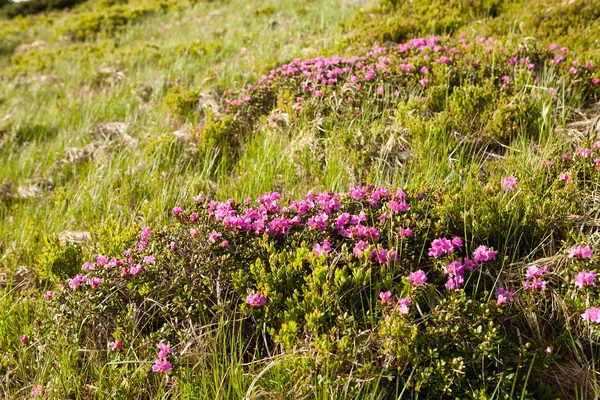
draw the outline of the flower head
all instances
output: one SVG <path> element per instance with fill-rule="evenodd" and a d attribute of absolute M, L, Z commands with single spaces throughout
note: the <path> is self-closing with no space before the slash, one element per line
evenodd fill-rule
<path fill-rule="evenodd" d="M 405 298 L 399 299 L 396 305 L 397 308 L 400 314 L 405 315 L 409 313 L 409 309 L 411 305 L 411 300 L 407 297 Z"/>
<path fill-rule="evenodd" d="M 266 298 L 264 295 L 256 293 L 254 294 L 250 294 L 249 293 L 246 299 L 246 304 L 253 308 L 261 307 L 266 304 Z"/>
<path fill-rule="evenodd" d="M 600 309 L 599 309 L 595 307 L 591 307 L 586 310 L 581 316 L 582 319 L 585 320 L 589 321 L 593 323 L 598 324 L 600 323 Z"/>
<path fill-rule="evenodd" d="M 112 350 L 111 351 L 119 352 L 121 349 L 123 344 L 123 340 L 119 340 L 117 341 L 113 341 L 108 343 L 108 347 Z"/>
<path fill-rule="evenodd" d="M 575 286 L 581 288 L 585 286 L 595 286 L 595 281 L 596 275 L 594 272 L 590 271 L 582 271 L 576 276 L 575 281 Z"/>
<path fill-rule="evenodd" d="M 592 259 L 592 256 L 593 252 L 589 246 L 581 247 L 583 246 L 579 245 L 575 247 L 574 247 L 569 250 L 569 253 L 568 257 L 571 258 L 575 258 L 579 260 Z"/>
<path fill-rule="evenodd" d="M 497 304 L 500 305 L 507 303 L 512 303 L 514 299 L 515 293 L 515 289 L 513 288 L 509 291 L 508 291 L 504 288 L 498 288 L 495 293 L 497 298 Z"/>
<path fill-rule="evenodd" d="M 507 191 L 512 191 L 516 188 L 517 182 L 518 181 L 516 177 L 512 176 L 503 179 L 502 184 L 503 189 Z"/>
<path fill-rule="evenodd" d="M 177 206 L 172 209 L 172 213 L 174 216 L 178 216 L 182 214 L 183 214 L 184 210 L 181 207 Z"/>
<path fill-rule="evenodd" d="M 411 284 L 415 286 L 419 286 L 427 282 L 427 278 L 425 272 L 421 270 L 416 270 L 418 271 L 413 272 L 409 275 L 408 280 Z"/>

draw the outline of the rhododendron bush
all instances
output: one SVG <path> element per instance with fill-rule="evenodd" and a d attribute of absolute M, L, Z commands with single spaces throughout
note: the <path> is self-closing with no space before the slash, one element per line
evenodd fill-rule
<path fill-rule="evenodd" d="M 119 254 L 101 254 L 82 265 L 82 271 L 57 290 L 44 295 L 53 311 L 53 320 L 42 329 L 69 329 L 87 351 L 109 349 L 108 359 L 126 359 L 134 354 L 147 362 L 124 367 L 177 375 L 193 364 L 199 344 L 185 335 L 190 330 L 210 330 L 210 326 L 225 314 L 240 321 L 248 360 L 275 353 L 305 353 L 312 362 L 296 370 L 299 375 L 317 373 L 319 363 L 328 362 L 344 374 L 360 361 L 356 383 L 376 371 L 385 371 L 394 384 L 431 396 L 453 395 L 462 398 L 487 395 L 494 391 L 508 398 L 516 389 L 527 393 L 528 368 L 541 373 L 552 361 L 547 349 L 550 344 L 558 354 L 566 331 L 557 331 L 553 337 L 539 337 L 539 326 L 546 318 L 563 319 L 570 333 L 596 340 L 598 332 L 600 293 L 596 288 L 595 255 L 590 246 L 580 243 L 565 250 L 551 267 L 532 264 L 509 268 L 502 252 L 487 244 L 466 239 L 457 226 L 439 225 L 444 203 L 449 201 L 440 190 L 407 191 L 397 188 L 366 186 L 353 187 L 346 193 L 311 193 L 300 199 L 287 201 L 274 191 L 248 200 L 216 202 L 199 196 L 188 204 L 172 208 L 173 224 L 163 229 L 143 227 L 134 246 Z M 481 185 L 485 202 L 507 202 L 503 182 L 494 189 Z M 565 310 L 559 312 L 548 304 L 553 296 L 565 297 Z"/>

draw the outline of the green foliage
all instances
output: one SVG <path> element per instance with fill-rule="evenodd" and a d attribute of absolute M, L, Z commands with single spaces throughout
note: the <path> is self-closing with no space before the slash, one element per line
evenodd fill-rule
<path fill-rule="evenodd" d="M 2 0 L 0 3 L 0 17 L 5 16 L 9 18 L 13 18 L 19 16 L 25 16 L 51 10 L 59 10 L 72 7 L 82 2 L 84 0 L 30 0 L 23 2 L 11 2 L 7 0 Z"/>
<path fill-rule="evenodd" d="M 57 237 L 50 236 L 46 237 L 43 249 L 37 261 L 37 267 L 40 274 L 43 278 L 54 280 L 62 280 L 75 274 L 79 271 L 83 262 L 83 250 L 81 245 L 68 243 L 62 244 Z"/>

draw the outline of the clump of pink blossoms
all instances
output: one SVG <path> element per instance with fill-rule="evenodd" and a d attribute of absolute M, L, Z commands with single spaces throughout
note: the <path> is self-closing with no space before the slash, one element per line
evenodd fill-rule
<path fill-rule="evenodd" d="M 425 272 L 421 270 L 416 270 L 418 271 L 413 272 L 409 275 L 408 280 L 411 284 L 415 286 L 419 286 L 427 282 L 427 278 Z"/>
<path fill-rule="evenodd" d="M 152 371 L 156 373 L 168 373 L 172 369 L 172 365 L 167 359 L 168 355 L 172 353 L 171 347 L 160 342 L 158 345 L 159 352 L 158 357 L 155 363 L 152 367 Z"/>
<path fill-rule="evenodd" d="M 593 323 L 598 324 L 600 323 L 600 310 L 596 307 L 591 307 L 586 310 L 581 316 L 582 319 L 585 320 L 589 321 Z"/>
<path fill-rule="evenodd" d="M 315 243 L 313 247 L 313 249 L 314 253 L 318 256 L 329 253 L 331 250 L 331 244 L 329 241 L 325 240 L 320 243 Z"/>
<path fill-rule="evenodd" d="M 108 347 L 113 351 L 118 352 L 122 349 L 123 341 L 124 340 L 119 340 L 117 341 L 113 341 L 108 343 Z"/>
<path fill-rule="evenodd" d="M 264 306 L 266 303 L 266 298 L 264 295 L 257 293 L 253 294 L 251 293 L 247 296 L 246 300 L 246 304 L 252 308 L 256 308 Z"/>
<path fill-rule="evenodd" d="M 581 288 L 585 286 L 595 286 L 595 281 L 596 275 L 594 272 L 590 271 L 582 271 L 576 276 L 575 281 L 575 286 Z"/>
<path fill-rule="evenodd" d="M 579 260 L 592 259 L 592 256 L 593 252 L 589 246 L 581 247 L 583 246 L 579 245 L 575 247 L 574 247 L 569 250 L 569 254 L 568 257 L 571 258 L 575 258 Z"/>
<path fill-rule="evenodd" d="M 549 273 L 548 269 L 547 267 L 541 268 L 536 265 L 531 265 L 527 268 L 526 275 L 526 279 L 523 283 L 524 290 L 529 290 L 533 292 L 539 291 L 542 292 L 546 289 L 546 282 L 541 277 Z"/>
<path fill-rule="evenodd" d="M 515 293 L 515 289 L 513 288 L 512 287 L 509 291 L 504 288 L 498 288 L 495 293 L 497 298 L 497 304 L 500 305 L 507 303 L 512 303 L 514 299 Z"/>
<path fill-rule="evenodd" d="M 516 177 L 512 176 L 503 179 L 502 184 L 503 189 L 507 191 L 512 191 L 516 188 L 517 182 L 518 181 Z"/>
<path fill-rule="evenodd" d="M 74 278 L 69 280 L 69 285 L 72 289 L 76 290 L 80 288 L 81 285 L 86 283 L 87 282 L 87 278 L 84 276 L 79 274 L 74 277 Z"/>
<path fill-rule="evenodd" d="M 437 259 L 443 255 L 453 253 L 455 249 L 452 241 L 445 238 L 438 238 L 433 241 L 429 250 L 428 255 L 433 257 Z"/>

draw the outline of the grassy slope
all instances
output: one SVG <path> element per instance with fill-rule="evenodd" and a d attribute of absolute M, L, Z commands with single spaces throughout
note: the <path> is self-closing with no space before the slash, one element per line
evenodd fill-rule
<path fill-rule="evenodd" d="M 363 167 L 357 160 L 350 161 L 334 139 L 336 133 L 357 130 L 368 135 L 386 128 L 384 121 L 374 127 L 368 115 L 354 124 L 332 124 L 329 137 L 315 139 L 309 121 L 284 129 L 287 135 L 261 128 L 249 140 L 234 165 L 215 165 L 210 157 L 190 156 L 173 141 L 171 132 L 198 122 L 175 119 L 164 107 L 163 98 L 172 84 L 211 90 L 243 86 L 276 65 L 291 59 L 341 51 L 348 42 L 354 46 L 352 31 L 340 45 L 341 23 L 351 20 L 358 5 L 328 1 L 302 2 L 228 2 L 203 2 L 144 17 L 114 34 L 100 34 L 97 39 L 74 43 L 61 37 L 61 27 L 78 18 L 77 14 L 55 14 L 52 26 L 42 17 L 33 20 L 32 26 L 18 31 L 26 43 L 42 38 L 47 46 L 33 52 L 40 57 L 3 57 L 0 108 L 5 140 L 0 148 L 0 181 L 18 187 L 49 180 L 49 172 L 69 147 L 82 147 L 92 142 L 91 132 L 97 122 L 120 121 L 128 123 L 130 135 L 139 141 L 132 149 L 115 141 L 104 145 L 91 162 L 61 166 L 53 171 L 52 191 L 43 190 L 40 198 L 24 200 L 6 198 L 0 205 L 0 266 L 10 272 L 15 266 L 35 264 L 44 236 L 65 230 L 97 230 L 98 223 L 111 218 L 124 226 L 130 223 L 162 223 L 172 205 L 201 191 L 214 191 L 219 198 L 252 196 L 275 188 L 295 196 L 312 189 L 346 189 L 348 185 L 363 180 L 405 185 L 410 189 L 429 185 L 464 186 L 465 197 L 477 196 L 475 176 L 483 171 L 496 178 L 513 173 L 524 175 L 538 167 L 540 160 L 571 148 L 569 141 L 553 132 L 570 121 L 569 108 L 584 106 L 577 98 L 569 98 L 550 113 L 543 113 L 545 105 L 540 103 L 541 118 L 535 123 L 540 135 L 535 155 L 527 132 L 516 136 L 500 162 L 487 162 L 494 157 L 484 149 L 465 147 L 453 153 L 454 145 L 445 134 L 431 130 L 410 141 L 413 160 L 408 165 L 398 164 L 381 150 L 375 162 Z M 192 371 L 182 380 L 160 388 L 184 395 L 200 394 L 220 398 L 242 398 L 265 362 L 249 373 L 241 368 L 241 354 L 217 345 L 225 340 L 242 347 L 244 343 L 226 337 L 236 330 L 217 330 L 209 342 L 212 358 L 200 372 Z M 8 397 L 29 393 L 30 385 L 20 391 L 10 384 L 11 376 L 34 377 L 38 383 L 54 379 L 54 385 L 75 396 L 90 396 L 82 382 L 102 376 L 100 391 L 107 390 L 119 380 L 116 372 L 107 373 L 92 363 L 85 369 L 75 365 L 77 346 L 61 342 L 37 372 L 30 371 L 32 360 L 18 356 L 18 369 L 8 374 L 2 385 Z M 0 323 L 1 337 L 11 337 L 0 344 L 8 348 L 19 334 L 26 332 L 36 309 L 46 306 L 11 293 L 2 298 L 2 309 L 8 309 Z M 285 380 L 285 371 L 274 369 L 260 385 L 265 392 L 294 393 L 294 383 Z M 507 33 L 505 20 L 494 33 L 477 24 L 462 29 L 481 30 L 481 34 Z M 437 32 L 436 26 L 411 29 L 407 37 Z M 315 385 L 315 397 L 329 398 L 328 388 Z M 117 69 L 124 74 L 119 83 L 111 85 L 110 80 Z M 114 68 L 103 81 L 97 74 L 104 66 Z M 553 245 L 548 245 L 535 255 L 553 254 Z M 384 34 L 370 41 L 380 43 L 391 38 Z M 508 233 L 501 239 L 507 242 L 520 240 Z M 19 43 L 12 35 L 9 51 Z M 364 390 L 374 392 L 377 382 Z M 383 148 L 385 143 L 375 141 L 373 145 Z"/>
<path fill-rule="evenodd" d="M 341 29 L 340 23 L 347 21 L 352 14 L 354 6 L 331 1 L 318 1 L 308 5 L 302 2 L 201 2 L 197 5 L 146 18 L 111 37 L 80 43 L 63 42 L 52 29 L 78 17 L 68 14 L 58 16 L 51 27 L 41 21 L 25 31 L 22 37 L 46 41 L 46 48 L 39 50 L 43 71 L 28 65 L 17 70 L 18 77 L 10 78 L 15 71 L 14 63 L 4 68 L 7 75 L 2 81 L 3 98 L 0 109 L 8 139 L 0 150 L 0 182 L 13 183 L 14 188 L 50 178 L 47 171 L 64 156 L 66 148 L 87 146 L 91 141 L 91 132 L 96 123 L 118 121 L 128 123 L 128 133 L 140 142 L 133 150 L 114 145 L 96 160 L 62 167 L 55 174 L 52 192 L 43 192 L 41 198 L 24 201 L 8 201 L 1 207 L 0 245 L 5 254 L 16 254 L 2 260 L 8 266 L 33 262 L 27 250 L 36 246 L 44 233 L 89 229 L 92 224 L 111 217 L 124 223 L 133 222 L 138 211 L 148 221 L 162 218 L 170 204 L 208 187 L 207 180 L 226 181 L 226 177 L 218 174 L 209 160 L 199 166 L 187 160 L 177 160 L 170 150 L 171 132 L 182 127 L 180 122 L 171 120 L 162 103 L 165 92 L 174 84 L 208 89 L 242 85 L 255 79 L 257 74 L 294 57 L 313 54 L 333 44 Z M 101 68 L 112 68 L 122 72 L 123 77 L 117 85 L 99 82 L 94 88 L 90 84 Z M 256 194 L 265 187 L 253 187 L 252 182 L 223 185 L 222 195 L 234 194 L 238 190 Z M 146 93 L 147 101 L 139 100 L 140 91 Z"/>

